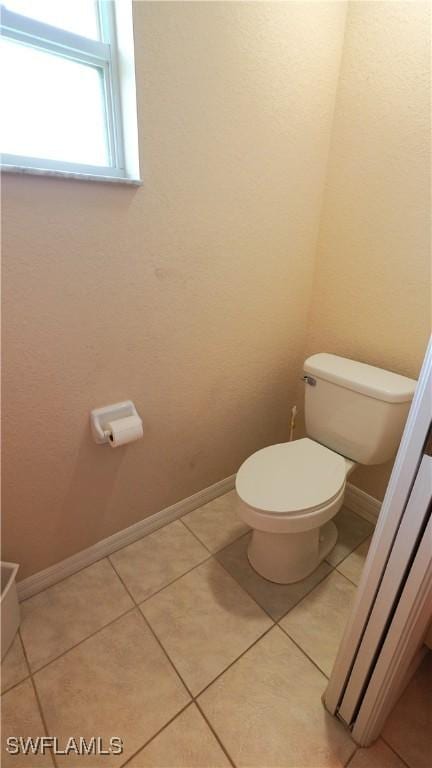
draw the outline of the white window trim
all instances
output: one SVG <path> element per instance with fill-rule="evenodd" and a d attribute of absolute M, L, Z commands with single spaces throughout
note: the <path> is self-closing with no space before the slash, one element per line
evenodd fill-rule
<path fill-rule="evenodd" d="M 99 19 L 102 40 L 94 40 L 15 13 L 1 6 L 1 31 L 4 36 L 76 61 L 100 68 L 103 77 L 106 111 L 107 140 L 110 165 L 106 166 L 83 164 L 3 153 L 1 157 L 1 167 L 3 171 L 104 181 L 116 181 L 141 185 L 139 169 L 135 76 L 134 69 L 132 15 L 132 2 L 108 2 L 99 3 Z M 119 65 L 118 22 L 122 33 L 122 57 L 125 63 L 121 73 Z M 122 80 L 127 80 L 125 87 L 128 93 L 127 104 L 122 103 Z M 125 141 L 125 124 L 128 132 L 128 142 Z M 128 143 L 130 148 L 128 159 L 126 149 Z"/>

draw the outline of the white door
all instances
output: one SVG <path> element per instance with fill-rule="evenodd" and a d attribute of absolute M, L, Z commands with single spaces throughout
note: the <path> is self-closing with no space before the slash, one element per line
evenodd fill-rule
<path fill-rule="evenodd" d="M 378 734 L 381 726 L 418 656 L 422 628 L 418 613 L 413 610 L 414 603 L 419 608 L 426 627 L 432 613 L 432 531 L 430 519 L 432 492 L 432 458 L 425 454 L 432 418 L 432 341 L 428 348 L 400 446 L 356 596 L 353 608 L 335 663 L 324 698 L 326 708 L 350 726 L 357 742 L 366 747 Z"/>

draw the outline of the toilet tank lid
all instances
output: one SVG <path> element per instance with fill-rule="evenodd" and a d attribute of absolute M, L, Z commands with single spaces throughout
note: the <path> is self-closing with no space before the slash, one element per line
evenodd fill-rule
<path fill-rule="evenodd" d="M 308 358 L 304 364 L 304 371 L 308 374 L 346 388 L 389 403 L 408 402 L 412 400 L 417 382 L 407 377 L 380 368 L 356 361 L 327 353 L 319 353 Z"/>

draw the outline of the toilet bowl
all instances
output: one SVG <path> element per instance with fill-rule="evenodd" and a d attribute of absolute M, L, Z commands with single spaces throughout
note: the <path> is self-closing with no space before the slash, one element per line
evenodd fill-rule
<path fill-rule="evenodd" d="M 305 438 L 297 441 L 270 446 L 258 451 L 247 459 L 239 469 L 236 479 L 236 491 L 239 499 L 238 512 L 241 519 L 254 529 L 247 554 L 252 567 L 268 580 L 278 583 L 292 583 L 305 578 L 314 571 L 335 545 L 337 537 L 337 529 L 332 520 L 343 504 L 346 479 L 355 464 L 309 438 Z"/>
<path fill-rule="evenodd" d="M 272 445 L 257 451 L 242 464 L 236 477 L 239 516 L 253 529 L 248 551 L 249 560 L 253 568 L 266 579 L 278 583 L 292 583 L 303 579 L 313 572 L 334 547 L 337 539 L 337 529 L 332 519 L 342 507 L 347 477 L 357 464 L 369 465 L 384 463 L 395 454 L 415 389 L 416 381 L 392 372 L 327 353 L 320 353 L 307 359 L 304 364 L 306 437 L 296 441 Z"/>

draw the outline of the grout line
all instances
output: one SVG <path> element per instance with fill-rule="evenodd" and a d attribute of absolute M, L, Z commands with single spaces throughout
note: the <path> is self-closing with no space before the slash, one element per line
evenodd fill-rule
<path fill-rule="evenodd" d="M 200 544 L 202 546 L 211 554 L 209 555 L 213 555 L 214 553 L 198 536 L 187 524 L 183 519 L 183 517 L 180 517 L 179 520 L 184 526 L 186 529 Z"/>
<path fill-rule="evenodd" d="M 328 563 L 325 563 L 330 566 L 330 570 L 325 573 L 313 586 L 292 605 L 291 605 L 289 609 L 276 620 L 276 624 L 281 621 L 296 607 L 307 597 L 319 586 L 334 572 L 335 568 Z"/>
<path fill-rule="evenodd" d="M 13 690 L 26 681 L 31 677 L 31 673 L 28 673 L 25 677 L 20 680 L 9 687 L 5 689 L 1 692 L 1 697 L 5 696 L 8 693 Z"/>
<path fill-rule="evenodd" d="M 192 699 L 192 701 L 196 701 L 200 695 L 217 680 L 229 669 L 251 648 L 275 626 L 274 623 L 257 638 L 238 656 L 231 662 L 202 689 L 195 694 L 191 690 L 176 667 L 168 652 L 157 635 L 156 631 L 145 616 L 141 610 L 140 613 L 160 646 L 170 662 Z"/>
<path fill-rule="evenodd" d="M 207 557 L 161 587 L 143 600 L 138 602 L 134 597 L 120 575 L 111 559 L 111 555 L 106 555 L 99 560 L 81 569 L 75 573 L 65 577 L 55 584 L 41 591 L 46 592 L 62 582 L 72 578 L 78 573 L 83 572 L 102 560 L 106 559 L 132 601 L 133 605 L 125 611 L 67 648 L 58 655 L 48 661 L 41 666 L 34 669 L 31 668 L 25 648 L 23 640 L 19 631 L 19 633 L 28 672 L 27 676 L 3 691 L 1 695 L 5 694 L 33 675 L 45 669 L 52 663 L 56 661 L 102 630 L 109 626 L 135 609 L 186 575 L 206 562 L 212 559 L 214 556 L 189 528 L 185 525 L 186 528 L 194 537 L 209 553 Z M 22 603 L 32 599 L 36 595 L 27 597 Z M 241 538 L 247 535 L 249 531 L 238 537 Z M 177 519 L 183 523 L 182 518 Z M 226 545 L 227 547 L 236 540 Z M 171 523 L 165 523 L 165 527 Z M 275 621 L 271 616 L 268 617 Z"/>
<path fill-rule="evenodd" d="M 146 624 L 149 628 L 183 684 L 194 701 L 211 685 L 229 669 L 239 659 L 276 625 L 275 621 L 270 615 L 263 611 L 272 622 L 271 626 L 266 630 L 254 641 L 237 657 L 201 690 L 195 696 L 192 692 L 175 665 L 150 622 L 144 614 L 140 607 L 146 600 L 139 604 L 136 604 Z M 212 554 L 205 562 L 213 560 L 219 565 L 221 565 Z M 241 585 L 234 579 L 233 579 L 237 585 L 243 591 L 247 594 Z M 192 568 L 188 573 L 199 567 L 200 563 Z M 260 609 L 262 609 L 255 600 L 251 598 Z M 159 591 L 162 591 L 171 584 L 168 584 Z M 226 571 L 231 579 L 233 577 Z M 130 596 L 134 599 L 131 594 L 128 589 Z M 182 577 L 180 576 L 176 581 Z M 127 589 L 126 585 L 124 584 L 125 588 Z"/>
<path fill-rule="evenodd" d="M 351 585 L 353 586 L 357 589 L 358 588 L 358 584 L 355 584 L 350 578 L 346 576 L 336 568 L 335 567 L 334 571 L 337 571 L 338 576 L 340 576 Z"/>
<path fill-rule="evenodd" d="M 373 744 L 368 747 L 361 746 L 357 746 L 356 750 L 350 758 L 345 768 L 349 768 L 353 760 L 355 755 L 361 750 L 369 750 L 377 743 L 381 740 L 389 749 L 401 762 L 407 768 L 415 768 L 414 766 L 410 766 L 392 746 L 388 743 L 384 737 L 380 734 L 377 738 Z"/>
<path fill-rule="evenodd" d="M 319 666 L 306 652 L 292 636 L 288 632 L 285 628 L 278 623 L 277 625 L 291 641 L 302 653 L 316 668 L 326 679 L 328 682 L 329 677 Z"/>
<path fill-rule="evenodd" d="M 133 598 L 132 593 L 127 589 L 128 593 L 134 601 L 136 606 L 141 606 L 152 598 L 160 593 L 170 586 L 178 581 L 186 575 L 190 573 L 194 570 L 198 568 L 205 563 L 212 559 L 212 555 L 210 554 L 198 563 L 194 565 L 186 571 L 165 584 L 142 600 L 138 601 Z M 125 584 L 116 570 L 117 575 L 122 582 L 123 586 L 125 586 Z M 113 564 L 114 570 L 115 568 Z"/>
<path fill-rule="evenodd" d="M 195 695 L 192 692 L 175 665 L 151 624 L 140 608 L 143 603 L 135 603 L 145 623 L 150 630 L 183 684 L 193 701 L 194 701 L 211 685 L 242 657 L 245 653 L 264 637 L 268 632 L 276 626 L 275 620 L 267 614 L 266 614 L 273 624 L 266 630 L 255 640 L 237 657 L 201 690 Z M 212 559 L 219 564 L 217 560 L 212 555 L 204 561 L 207 562 Z M 122 582 L 132 598 L 134 599 L 132 595 L 127 588 L 123 581 Z M 171 585 L 167 585 L 159 591 L 161 591 Z M 191 570 L 199 567 L 200 564 L 195 566 Z M 242 587 L 236 582 L 239 587 L 244 591 Z M 258 603 L 254 601 L 259 608 Z M 229 574 L 232 579 L 233 577 Z M 118 577 L 122 580 L 120 576 Z"/>
<path fill-rule="evenodd" d="M 101 626 L 72 645 L 67 648 L 58 655 L 48 661 L 36 669 L 31 668 L 25 648 L 23 639 L 20 632 L 20 638 L 24 653 L 28 673 L 25 678 L 17 683 L 15 683 L 5 690 L 2 695 L 10 691 L 15 688 L 30 677 L 44 670 L 51 664 L 64 656 L 75 648 L 96 635 L 104 629 L 108 627 L 116 621 L 131 613 L 141 605 L 173 584 L 184 576 L 197 568 L 212 559 L 213 555 L 209 552 L 208 557 L 192 566 L 189 570 L 181 574 L 174 579 L 158 589 L 139 603 L 135 599 L 116 569 L 110 558 L 110 555 L 106 555 L 102 560 L 108 560 L 114 572 L 134 604 L 125 611 Z M 94 563 L 90 565 L 86 566 L 76 573 L 84 571 L 91 567 Z M 76 574 L 71 574 L 70 576 L 66 576 L 62 581 L 72 578 Z M 47 587 L 44 593 L 53 587 Z M 28 596 L 27 600 L 31 600 L 33 598 Z M 188 692 L 192 695 L 188 688 L 187 687 Z M 142 611 L 139 612 L 143 615 Z"/>
<path fill-rule="evenodd" d="M 253 594 L 249 593 L 246 589 L 237 579 L 225 566 L 224 564 L 220 562 L 217 558 L 214 558 L 216 561 L 223 569 L 235 582 L 256 605 L 275 625 L 277 623 L 277 619 L 274 618 L 257 600 Z"/>
<path fill-rule="evenodd" d="M 353 753 L 350 757 L 347 763 L 346 762 L 344 768 L 349 768 L 355 756 L 359 750 L 359 748 L 356 744 L 354 741 L 354 743 L 356 748 L 355 749 Z"/>
<path fill-rule="evenodd" d="M 213 734 L 227 758 L 233 768 L 236 768 L 236 766 L 228 751 L 221 740 L 216 731 L 207 717 L 201 706 L 197 700 L 195 700 L 194 703 L 210 730 Z"/>
<path fill-rule="evenodd" d="M 135 610 L 136 606 L 134 603 L 134 605 L 94 631 L 63 651 L 57 656 L 48 661 L 41 666 L 30 670 L 30 677 L 46 669 L 51 664 L 55 662 L 80 645 L 97 634 L 128 614 Z"/>
<path fill-rule="evenodd" d="M 337 568 L 333 569 L 341 576 L 343 576 L 345 580 L 346 580 L 357 589 L 359 585 L 360 584 L 357 584 L 351 579 L 344 574 Z"/>
<path fill-rule="evenodd" d="M 123 581 L 116 570 L 118 577 L 131 597 L 134 601 L 139 614 L 140 614 L 144 623 L 152 634 L 172 668 L 175 674 L 179 679 L 188 694 L 191 698 L 188 703 L 155 734 L 130 757 L 122 764 L 121 768 L 124 766 L 148 744 L 162 732 L 184 711 L 195 703 L 195 698 L 192 692 L 186 684 L 157 635 L 155 631 Z M 235 767 L 222 744 L 220 745 L 233 766 Z M 196 568 L 201 564 L 196 564 L 189 572 Z M 206 562 L 212 558 L 211 554 L 204 562 Z M 220 741 L 216 734 L 214 734 L 218 742 Z M 115 571 L 115 566 L 112 564 Z M 161 592 L 165 587 L 160 590 Z"/>
<path fill-rule="evenodd" d="M 351 550 L 336 564 L 331 563 L 328 559 L 325 558 L 325 562 L 326 562 L 334 568 L 336 568 L 358 549 L 364 544 L 366 540 L 373 537 L 374 531 L 372 531 L 359 540 Z"/>
<path fill-rule="evenodd" d="M 188 532 L 192 534 L 197 541 L 203 546 L 204 546 L 211 555 L 216 556 L 216 554 L 222 551 L 236 542 L 240 539 L 250 534 L 252 529 L 248 526 L 248 530 L 240 534 L 230 541 L 226 543 L 220 548 L 215 550 L 211 550 L 199 537 L 187 524 L 184 519 L 190 513 L 186 513 L 186 514 L 178 519 L 184 525 Z"/>
<path fill-rule="evenodd" d="M 277 624 L 284 618 L 312 592 L 328 577 L 334 572 L 335 567 L 326 561 L 324 562 L 329 566 L 330 570 L 323 574 L 321 578 L 306 592 L 297 599 L 280 617 L 276 618 L 270 614 L 268 610 L 264 606 L 260 604 L 256 598 L 237 578 L 234 574 L 230 572 L 223 562 L 218 559 L 217 554 L 224 550 L 219 550 L 214 556 L 217 561 L 236 582 L 254 601 L 263 612 L 276 624 Z M 255 572 L 261 578 L 259 573 Z M 241 538 L 248 534 L 244 534 Z"/>
<path fill-rule="evenodd" d="M 274 623 L 269 627 L 255 640 L 235 659 L 231 662 L 213 679 L 201 690 L 199 692 L 194 699 L 198 700 L 199 697 L 206 691 L 221 677 L 232 667 L 250 650 L 272 630 L 278 625 Z"/>
<path fill-rule="evenodd" d="M 134 610 L 136 610 L 141 617 L 145 626 L 149 629 L 155 640 L 160 647 L 164 655 L 167 659 L 175 674 L 178 678 L 183 686 L 186 692 L 191 698 L 183 708 L 169 721 L 155 734 L 144 744 L 140 746 L 138 750 L 133 754 L 135 755 L 143 749 L 154 737 L 160 733 L 185 709 L 195 700 L 192 693 L 173 663 L 167 652 L 160 641 L 155 632 L 137 603 L 136 602 L 133 596 L 117 571 L 116 572 L 118 577 L 134 602 L 135 604 Z M 130 758 L 122 765 L 122 766 L 127 764 Z M 114 571 L 116 567 L 113 565 Z"/>
<path fill-rule="evenodd" d="M 356 547 L 341 561 L 334 567 L 337 571 L 357 587 L 360 585 L 355 583 L 355 582 L 338 569 L 350 556 L 357 552 L 358 549 L 360 549 L 369 537 L 367 537 Z M 363 562 L 362 569 L 363 569 L 368 553 L 367 552 Z"/>
<path fill-rule="evenodd" d="M 225 544 L 220 548 L 212 554 L 216 555 L 222 552 L 230 547 L 235 543 L 249 535 L 250 535 L 253 529 L 249 527 L 248 530 L 242 533 L 237 537 Z"/>
<path fill-rule="evenodd" d="M 14 689 L 22 683 L 29 679 L 31 673 L 28 662 L 20 632 L 19 628 L 15 636 L 18 638 L 20 645 L 24 658 L 25 666 L 27 670 L 27 674 L 21 679 L 14 683 L 8 687 L 1 691 L 1 697 L 10 691 Z M 9 653 L 12 648 L 12 643 L 11 646 L 7 653 Z M 7 654 L 3 657 L 6 659 Z M 3 660 L 2 665 L 3 667 L 4 662 Z"/>
<path fill-rule="evenodd" d="M 222 547 L 216 550 L 212 553 L 213 557 L 219 561 L 218 556 L 227 549 L 236 544 L 241 540 L 247 537 L 251 534 L 252 530 L 250 527 L 247 531 L 241 534 L 236 538 L 226 544 Z"/>
<path fill-rule="evenodd" d="M 33 675 L 30 671 L 30 675 L 29 677 L 34 693 L 41 720 L 46 736 L 50 735 L 47 722 L 44 714 L 41 702 L 37 688 L 34 680 Z M 22 643 L 24 655 L 27 665 L 30 670 L 30 666 L 25 647 L 21 637 L 21 633 L 19 631 L 20 638 Z M 58 768 L 58 765 L 53 752 L 52 752 L 50 748 L 49 752 L 53 765 Z"/>
<path fill-rule="evenodd" d="M 332 562 L 326 559 L 325 558 L 325 562 L 326 562 L 334 568 L 337 568 L 361 546 L 362 546 L 369 537 L 369 535 L 364 538 L 350 550 L 349 551 L 342 559 L 335 564 L 331 563 Z"/>
<path fill-rule="evenodd" d="M 377 740 L 381 739 L 394 755 L 399 758 L 404 765 L 408 768 L 415 768 L 415 766 L 411 766 L 384 737 L 380 734 Z"/>
<path fill-rule="evenodd" d="M 39 591 L 19 601 L 20 606 L 30 600 L 37 597 L 37 596 L 49 591 L 54 588 L 58 585 L 72 578 L 78 574 L 83 572 L 91 568 L 95 565 L 99 563 L 103 560 L 108 559 L 108 555 L 101 555 L 101 557 L 91 563 L 80 568 L 72 573 L 68 574 L 57 580 L 52 584 L 43 588 Z"/>
<path fill-rule="evenodd" d="M 33 688 L 43 727 L 45 731 L 45 735 L 48 736 L 50 735 L 49 732 L 46 719 L 44 714 L 39 696 L 33 676 L 30 676 L 31 683 Z M 50 748 L 49 752 L 53 765 L 57 768 L 58 766 L 54 753 Z"/>
<path fill-rule="evenodd" d="M 198 536 L 187 524 L 183 518 L 187 515 L 183 515 L 185 516 L 178 518 L 179 520 L 184 526 L 189 533 L 211 554 L 213 554 L 209 548 Z"/>
<path fill-rule="evenodd" d="M 188 708 L 193 705 L 193 701 L 189 701 L 166 723 L 141 746 L 127 758 L 125 762 L 120 764 L 120 768 L 123 768 L 154 740 L 158 736 L 184 712 Z"/>
<path fill-rule="evenodd" d="M 273 622 L 273 626 L 278 626 L 311 663 L 317 668 L 319 672 L 325 676 L 328 681 L 328 676 L 306 652 L 291 636 L 280 624 L 280 623 L 287 615 L 319 586 L 327 578 L 333 573 L 336 569 L 328 563 L 331 570 L 325 574 L 323 576 L 316 584 L 288 609 L 289 610 L 277 620 L 269 614 L 267 610 L 261 606 L 253 596 L 249 594 L 246 590 L 225 567 L 223 563 L 220 563 L 231 577 L 235 579 L 236 583 L 245 591 Z"/>
<path fill-rule="evenodd" d="M 218 555 L 234 543 L 245 537 L 253 530 L 249 529 L 246 533 L 242 534 L 236 539 L 229 543 L 219 550 L 213 553 L 213 556 L 217 561 L 237 583 L 256 603 L 266 614 L 273 622 L 277 623 L 287 616 L 291 610 L 301 603 L 304 598 L 308 595 L 336 570 L 341 575 L 357 588 L 358 585 L 339 571 L 337 566 L 324 559 L 319 565 L 323 563 L 329 566 L 330 570 L 322 575 L 320 579 L 297 600 L 291 605 L 289 609 L 276 619 L 268 611 L 264 606 L 260 604 L 253 594 L 243 585 L 233 573 L 231 573 L 224 563 L 219 560 Z M 368 536 L 359 543 L 346 556 L 338 565 L 339 565 L 363 544 L 372 534 L 368 534 Z"/>
<path fill-rule="evenodd" d="M 17 633 L 22 651 L 23 653 L 25 664 L 28 671 L 28 675 L 32 674 L 31 673 L 31 669 L 28 658 L 23 639 L 21 635 L 21 631 L 19 626 L 18 629 Z"/>
<path fill-rule="evenodd" d="M 219 745 L 233 767 L 236 768 L 235 765 L 218 736 L 202 711 L 201 708 L 195 700 L 191 700 L 184 706 L 166 723 L 141 746 L 133 753 L 129 756 L 125 762 L 121 764 L 120 768 L 124 768 L 139 754 L 176 720 L 183 713 L 188 709 L 195 706 L 204 719 Z"/>
<path fill-rule="evenodd" d="M 209 554 L 205 559 L 193 566 L 187 571 L 166 584 L 139 603 L 135 599 L 123 581 L 111 560 L 109 555 L 100 559 L 106 559 L 109 563 L 114 573 L 121 583 L 133 603 L 132 606 L 78 641 L 64 650 L 60 653 L 43 664 L 33 669 L 30 664 L 20 630 L 19 632 L 20 639 L 28 672 L 25 678 L 5 689 L 1 695 L 3 695 L 16 687 L 22 682 L 37 673 L 44 670 L 52 663 L 56 661 L 77 647 L 82 643 L 96 635 L 99 632 L 134 610 L 142 604 L 193 570 L 211 559 L 213 555 Z M 81 573 L 94 565 L 94 563 L 81 569 L 76 573 Z M 65 581 L 77 574 L 71 574 L 60 581 Z M 43 592 L 49 591 L 52 587 L 47 587 Z M 31 596 L 24 601 L 30 600 L 35 596 Z"/>
<path fill-rule="evenodd" d="M 204 559 L 190 568 L 166 583 L 155 591 L 153 592 L 142 600 L 138 601 L 134 597 L 120 575 L 111 559 L 110 555 L 107 556 L 116 575 L 120 580 L 122 584 L 133 601 L 134 601 L 135 605 L 139 607 L 173 584 L 205 563 L 214 558 L 223 568 L 223 564 L 219 562 L 216 557 L 217 553 L 223 550 L 219 550 L 215 553 L 211 553 L 208 549 L 208 554 Z M 247 594 L 254 599 L 237 580 L 225 567 L 226 571 Z M 240 538 L 247 535 L 249 532 L 248 530 L 245 534 L 241 534 Z M 225 546 L 229 546 L 239 539 L 237 539 Z M 274 621 L 276 621 L 270 614 L 266 614 Z M 265 609 L 259 606 L 266 613 Z M 202 544 L 198 538 L 197 541 Z M 195 539 L 196 537 L 194 533 Z"/>
<path fill-rule="evenodd" d="M 231 667 L 270 631 L 276 626 L 275 621 L 271 619 L 272 623 L 270 627 L 266 630 L 250 645 L 237 657 L 201 690 L 195 696 L 188 686 L 159 638 L 156 632 L 143 612 L 140 608 L 141 603 L 136 605 L 145 625 L 148 627 L 162 651 L 168 660 L 176 675 L 177 675 L 191 699 L 186 706 L 195 703 L 218 742 L 229 760 L 231 764 L 235 768 L 235 765 L 217 733 L 208 721 L 203 712 L 197 698 Z M 180 712 L 160 730 L 159 733 L 163 731 L 180 713 Z M 211 559 L 216 560 L 211 554 L 207 561 Z M 131 597 L 134 599 L 131 593 L 127 590 Z M 144 744 L 138 751 L 144 748 Z M 198 568 L 198 565 L 191 569 Z M 126 590 L 127 588 L 122 580 Z M 184 707 L 182 711 L 187 707 Z"/>
<path fill-rule="evenodd" d="M 176 674 L 180 680 L 187 692 L 193 700 L 193 695 L 189 688 L 184 681 L 162 644 L 155 632 L 153 628 L 145 616 L 138 603 L 134 600 L 135 604 L 135 608 L 138 612 L 138 613 L 142 618 L 144 623 L 148 628 L 161 648 L 164 654 L 167 658 L 170 664 L 173 668 Z M 134 599 L 131 593 L 129 592 L 130 596 Z M 125 588 L 127 589 L 126 585 L 124 584 Z M 122 578 L 119 576 L 120 580 Z"/>

